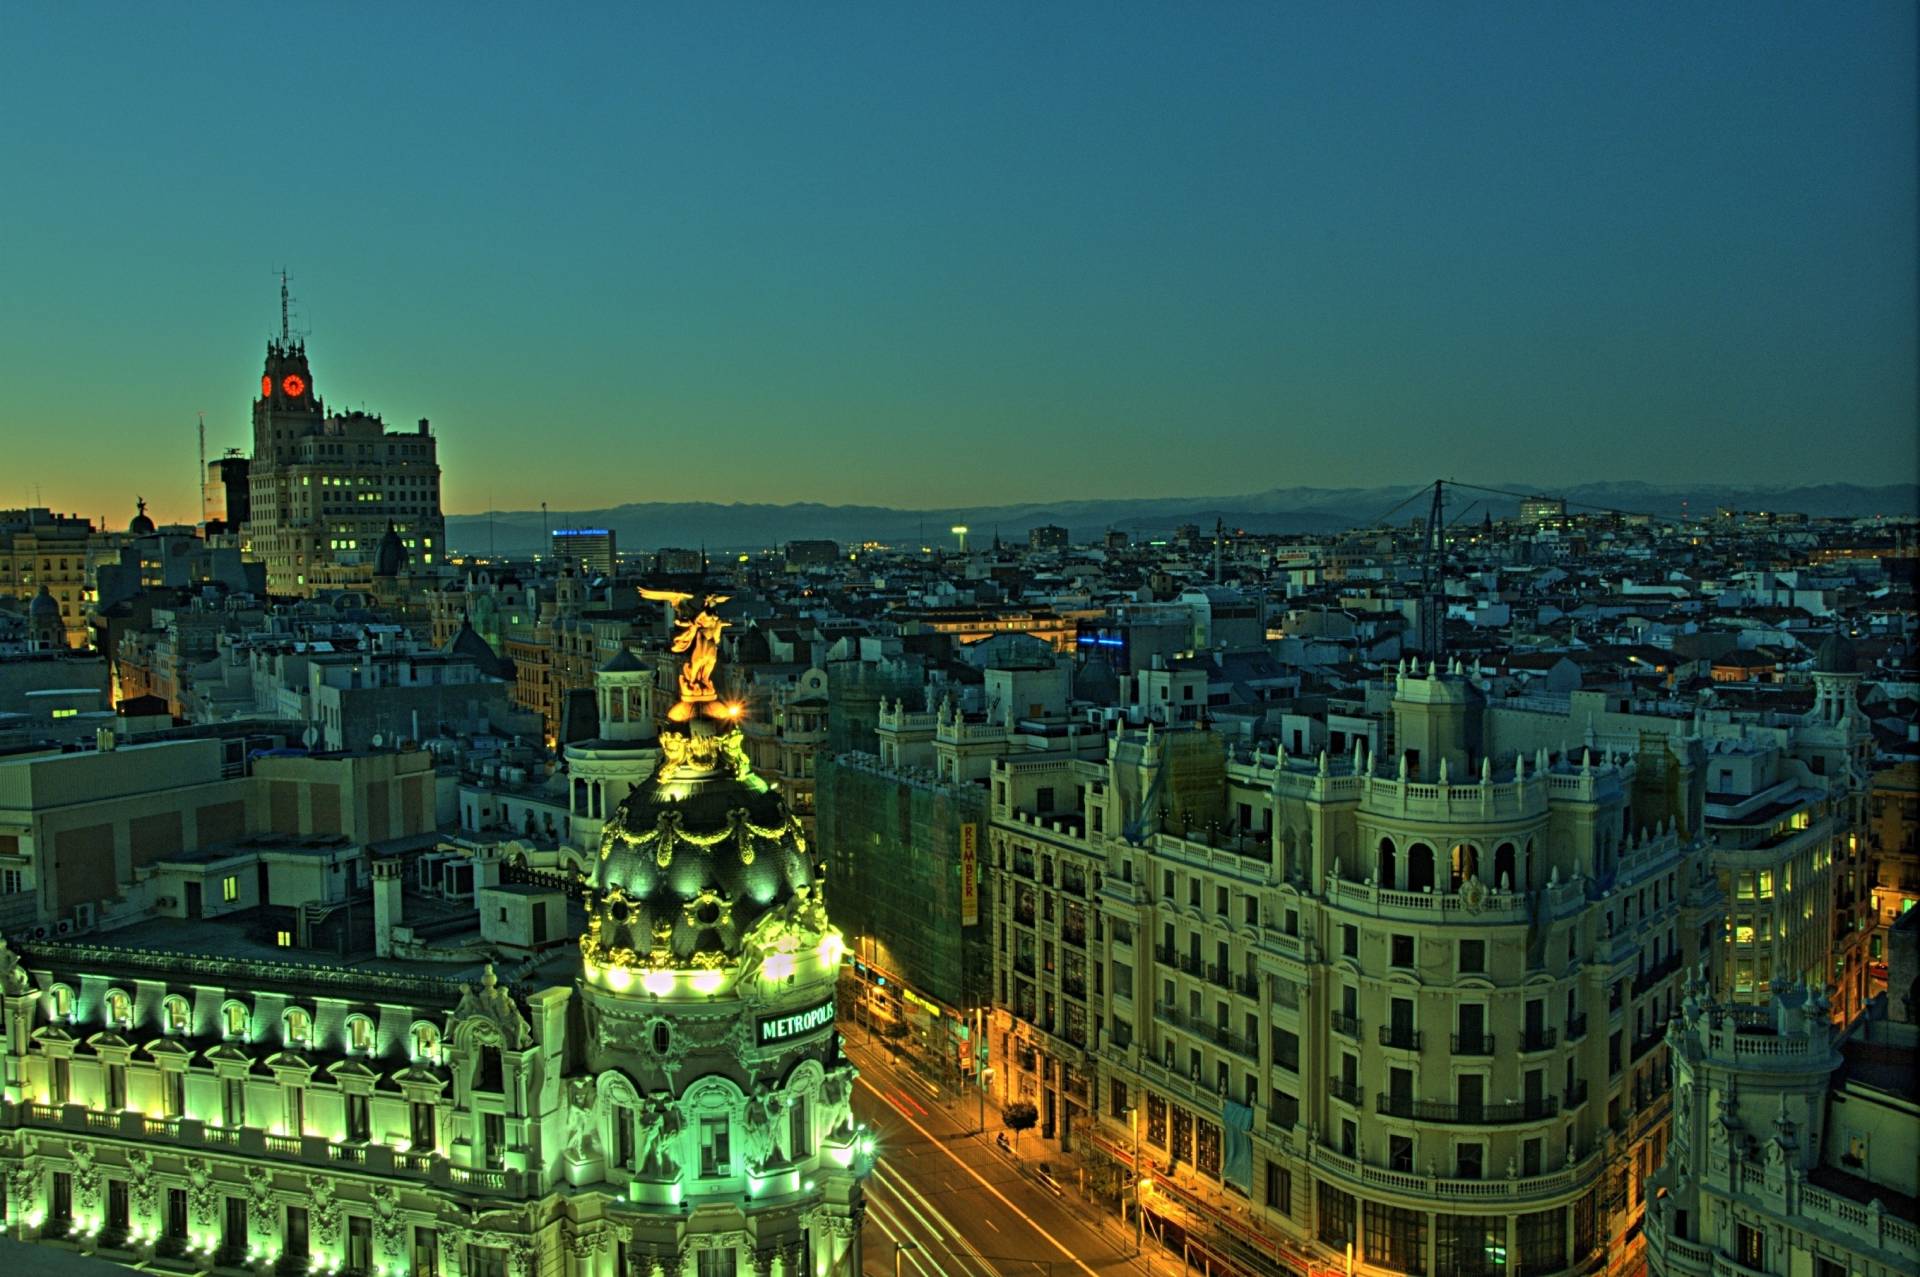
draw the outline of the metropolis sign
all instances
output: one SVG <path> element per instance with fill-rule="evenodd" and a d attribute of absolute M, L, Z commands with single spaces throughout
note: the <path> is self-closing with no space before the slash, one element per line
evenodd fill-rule
<path fill-rule="evenodd" d="M 794 1012 L 759 1017 L 757 1023 L 757 1041 L 760 1046 L 769 1046 L 812 1033 L 833 1024 L 835 1009 L 834 999 L 830 997 L 817 1005 Z"/>

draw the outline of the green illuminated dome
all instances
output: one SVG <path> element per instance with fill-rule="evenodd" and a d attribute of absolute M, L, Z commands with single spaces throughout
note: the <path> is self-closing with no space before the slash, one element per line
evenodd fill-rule
<path fill-rule="evenodd" d="M 623 966 L 715 967 L 729 965 L 742 956 L 742 941 L 764 916 L 802 894 L 817 893 L 815 861 L 780 793 L 750 771 L 735 727 L 703 719 L 669 731 L 660 738 L 665 759 L 657 775 L 628 794 L 605 825 L 593 885 L 588 936 L 601 961 Z"/>

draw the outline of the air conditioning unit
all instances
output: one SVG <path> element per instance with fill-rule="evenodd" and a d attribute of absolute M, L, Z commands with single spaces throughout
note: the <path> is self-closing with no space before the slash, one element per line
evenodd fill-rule
<path fill-rule="evenodd" d="M 157 898 L 156 902 L 156 907 L 160 909 L 171 909 L 177 907 L 178 901 L 176 897 L 167 896 Z"/>
<path fill-rule="evenodd" d="M 97 904 L 93 902 L 88 902 L 77 905 L 74 910 L 73 919 L 76 930 L 85 930 L 93 928 L 97 923 Z"/>
<path fill-rule="evenodd" d="M 44 925 L 37 925 L 31 929 L 31 935 L 33 939 L 46 939 L 49 934 L 49 929 Z"/>
<path fill-rule="evenodd" d="M 56 926 L 55 933 L 60 936 L 70 935 L 74 929 L 74 924 L 72 919 L 68 918 L 63 918 L 57 921 Z"/>

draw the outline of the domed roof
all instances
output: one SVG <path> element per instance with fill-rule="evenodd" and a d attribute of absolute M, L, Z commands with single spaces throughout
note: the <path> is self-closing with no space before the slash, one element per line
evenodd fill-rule
<path fill-rule="evenodd" d="M 1858 672 L 1858 660 L 1856 648 L 1840 629 L 1836 628 L 1822 643 L 1816 652 L 1813 669 L 1815 673 L 1854 674 Z"/>
<path fill-rule="evenodd" d="M 59 619 L 60 615 L 59 604 L 51 595 L 47 587 L 43 584 L 31 600 L 29 606 L 29 616 L 36 619 L 43 618 Z"/>
<path fill-rule="evenodd" d="M 781 794 L 750 771 L 736 727 L 702 719 L 668 731 L 659 740 L 665 760 L 655 776 L 629 793 L 604 827 L 589 913 L 589 948 L 617 962 L 654 959 L 653 966 L 722 966 L 742 956 L 744 940 L 765 915 L 817 890 L 815 859 Z"/>
<path fill-rule="evenodd" d="M 379 541 L 376 553 L 374 576 L 386 578 L 397 577 L 405 565 L 406 551 L 393 523 L 389 522 L 388 528 Z"/>
<path fill-rule="evenodd" d="M 136 499 L 136 514 L 128 524 L 128 533 L 135 535 L 149 535 L 154 533 L 156 529 L 155 523 L 146 513 L 146 502 L 140 498 Z"/>

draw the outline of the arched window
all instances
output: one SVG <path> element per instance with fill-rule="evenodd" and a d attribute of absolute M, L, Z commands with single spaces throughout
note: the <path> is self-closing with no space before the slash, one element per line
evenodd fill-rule
<path fill-rule="evenodd" d="M 1479 876 L 1478 849 L 1472 844 L 1463 843 L 1454 845 L 1451 850 L 1451 889 L 1457 892 L 1464 883 L 1470 878 Z"/>
<path fill-rule="evenodd" d="M 1502 890 L 1512 890 L 1520 885 L 1517 867 L 1517 855 L 1515 845 L 1510 842 L 1502 842 L 1495 851 L 1494 875 L 1496 885 Z"/>
<path fill-rule="evenodd" d="M 302 1008 L 294 1007 L 286 1010 L 283 1016 L 283 1039 L 286 1046 L 293 1047 L 304 1047 L 310 1043 L 312 1031 L 312 1015 Z"/>
<path fill-rule="evenodd" d="M 163 1029 L 167 1035 L 184 1035 L 190 1030 L 190 1006 L 184 997 L 176 994 L 167 996 L 163 1002 Z"/>
<path fill-rule="evenodd" d="M 122 1029 L 131 1027 L 133 1015 L 133 1003 L 131 997 L 123 990 L 115 988 L 108 991 L 104 1001 L 107 1024 L 109 1028 Z"/>
<path fill-rule="evenodd" d="M 223 1035 L 229 1040 L 243 1040 L 247 1037 L 249 1016 L 248 1011 L 244 1004 L 230 1000 L 222 1005 L 222 1025 Z"/>
<path fill-rule="evenodd" d="M 1435 880 L 1435 855 L 1432 847 L 1423 842 L 1417 842 L 1409 849 L 1406 890 L 1413 892 L 1431 891 Z"/>
<path fill-rule="evenodd" d="M 370 1054 L 373 1046 L 373 1024 L 370 1018 L 361 1014 L 349 1015 L 346 1022 L 347 1042 L 349 1053 Z"/>
<path fill-rule="evenodd" d="M 412 1059 L 436 1062 L 440 1043 L 439 1031 L 431 1024 L 424 1022 L 415 1022 L 410 1031 L 410 1042 Z"/>
<path fill-rule="evenodd" d="M 1383 837 L 1379 840 L 1376 880 L 1380 888 L 1393 889 L 1396 885 L 1395 860 L 1395 848 L 1391 839 Z"/>
<path fill-rule="evenodd" d="M 75 1001 L 73 990 L 64 984 L 54 984 L 50 990 L 53 1016 L 56 1020 L 71 1021 L 74 1015 Z"/>

